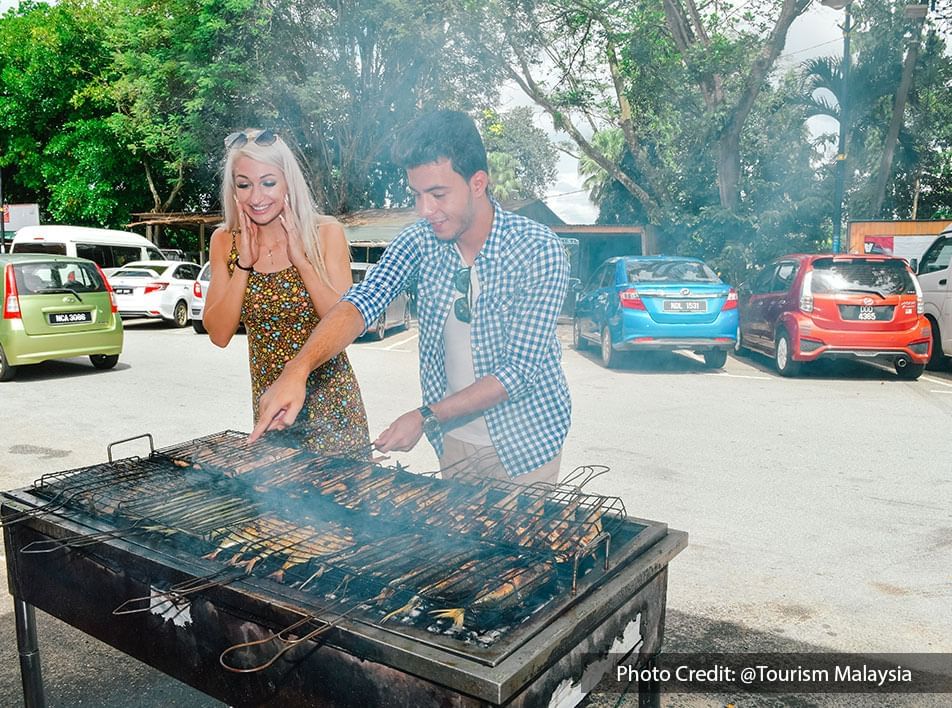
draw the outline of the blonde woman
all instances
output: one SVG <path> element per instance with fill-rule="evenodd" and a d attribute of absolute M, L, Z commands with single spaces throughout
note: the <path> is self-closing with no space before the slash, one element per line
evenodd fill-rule
<path fill-rule="evenodd" d="M 224 222 L 212 235 L 210 247 L 211 277 L 203 321 L 213 344 L 225 348 L 243 321 L 247 334 L 255 423 L 259 413 L 259 399 L 303 345 L 319 321 L 352 284 L 348 244 L 340 223 L 317 212 L 300 165 L 286 143 L 271 130 L 245 130 L 227 136 L 221 191 Z M 308 379 L 304 419 L 300 422 L 306 448 L 331 454 L 357 450 L 369 444 L 366 415 L 357 381 L 344 352 L 312 372 Z"/>

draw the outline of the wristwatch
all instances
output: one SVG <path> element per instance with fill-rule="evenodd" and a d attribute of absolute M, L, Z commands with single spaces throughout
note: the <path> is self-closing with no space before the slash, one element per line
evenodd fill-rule
<path fill-rule="evenodd" d="M 423 431 L 429 441 L 435 445 L 437 440 L 442 432 L 442 427 L 440 422 L 429 406 L 425 405 L 417 409 L 420 413 L 423 419 Z"/>

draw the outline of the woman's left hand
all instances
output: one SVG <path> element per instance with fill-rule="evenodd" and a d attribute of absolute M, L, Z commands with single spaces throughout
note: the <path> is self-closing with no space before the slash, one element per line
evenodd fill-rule
<path fill-rule="evenodd" d="M 287 237 L 287 254 L 291 263 L 299 270 L 308 265 L 309 263 L 301 236 L 296 227 L 295 222 L 291 214 L 287 199 L 282 213 L 279 217 Z"/>

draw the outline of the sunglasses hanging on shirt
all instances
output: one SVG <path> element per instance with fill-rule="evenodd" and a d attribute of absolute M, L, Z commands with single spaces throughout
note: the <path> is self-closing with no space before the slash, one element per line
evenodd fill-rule
<path fill-rule="evenodd" d="M 463 323 L 471 323 L 472 315 L 470 299 L 471 281 L 471 267 L 462 267 L 456 271 L 454 278 L 454 288 L 463 295 L 454 302 L 454 312 L 457 320 Z"/>

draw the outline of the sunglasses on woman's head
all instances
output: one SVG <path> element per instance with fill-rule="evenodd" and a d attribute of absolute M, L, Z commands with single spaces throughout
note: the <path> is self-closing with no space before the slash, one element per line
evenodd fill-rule
<path fill-rule="evenodd" d="M 263 146 L 269 146 L 275 143 L 277 139 L 277 134 L 269 129 L 265 129 L 257 133 L 253 138 L 243 131 L 233 132 L 226 137 L 224 142 L 226 149 L 234 149 L 242 147 L 252 140 L 256 145 Z"/>

